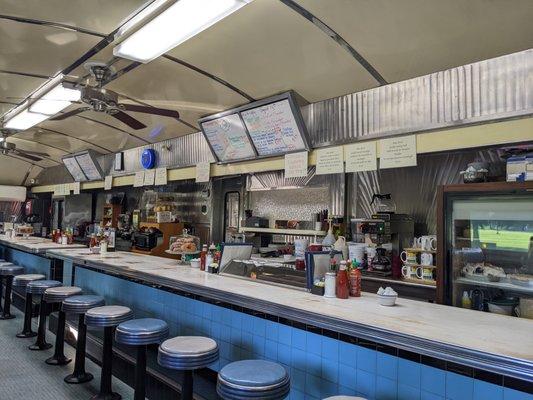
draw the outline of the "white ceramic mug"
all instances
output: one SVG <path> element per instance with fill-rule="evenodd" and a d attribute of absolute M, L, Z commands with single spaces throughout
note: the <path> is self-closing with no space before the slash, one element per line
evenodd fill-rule
<path fill-rule="evenodd" d="M 400 260 L 401 258 L 402 262 L 412 264 L 416 264 L 417 260 L 417 257 L 415 252 L 407 251 L 403 251 L 400 255 Z"/>
<path fill-rule="evenodd" d="M 433 265 L 433 254 L 431 253 L 422 252 L 420 256 L 420 261 L 421 265 L 425 266 L 429 266 Z"/>
<path fill-rule="evenodd" d="M 416 272 L 417 278 L 424 280 L 433 280 L 433 272 L 431 268 L 417 267 Z"/>
<path fill-rule="evenodd" d="M 418 248 L 419 248 L 430 251 L 435 251 L 436 249 L 436 237 L 434 236 L 422 236 L 417 239 Z"/>
<path fill-rule="evenodd" d="M 403 277 L 412 279 L 417 278 L 417 267 L 415 267 L 408 265 L 404 265 L 402 268 L 401 272 Z"/>
<path fill-rule="evenodd" d="M 518 307 L 517 305 L 514 310 L 516 315 L 521 318 L 532 319 L 533 319 L 533 298 L 520 298 Z"/>

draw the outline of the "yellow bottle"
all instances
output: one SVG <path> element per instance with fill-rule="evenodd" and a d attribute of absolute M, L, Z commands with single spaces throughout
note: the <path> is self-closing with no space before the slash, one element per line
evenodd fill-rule
<path fill-rule="evenodd" d="M 471 309 L 472 303 L 467 291 L 465 291 L 463 292 L 462 301 L 461 299 L 462 308 Z"/>

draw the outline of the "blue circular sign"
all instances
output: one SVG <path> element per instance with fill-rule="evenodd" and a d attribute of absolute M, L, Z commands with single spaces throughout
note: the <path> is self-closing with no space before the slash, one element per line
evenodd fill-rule
<path fill-rule="evenodd" d="M 151 149 L 146 149 L 142 152 L 141 156 L 141 160 L 140 160 L 142 167 L 146 169 L 150 169 L 154 168 L 156 159 L 156 154 L 155 150 Z"/>

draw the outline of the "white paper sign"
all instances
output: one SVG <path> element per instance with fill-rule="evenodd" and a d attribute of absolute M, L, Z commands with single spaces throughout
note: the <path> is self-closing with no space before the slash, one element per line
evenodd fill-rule
<path fill-rule="evenodd" d="M 301 152 L 297 153 L 285 154 L 285 178 L 306 177 L 308 173 L 308 152 Z"/>
<path fill-rule="evenodd" d="M 144 175 L 145 175 L 144 171 L 137 171 L 135 174 L 134 178 L 134 182 L 133 186 L 136 187 L 142 187 L 144 183 Z"/>
<path fill-rule="evenodd" d="M 157 168 L 155 171 L 155 185 L 166 185 L 167 183 L 167 169 L 165 168 Z"/>
<path fill-rule="evenodd" d="M 344 152 L 343 147 L 339 146 L 340 147 L 335 147 L 320 149 L 317 150 L 317 154 L 316 175 L 330 174 L 337 173 L 344 173 Z"/>
<path fill-rule="evenodd" d="M 144 175 L 144 186 L 150 186 L 154 185 L 155 179 L 155 170 L 151 169 L 149 170 L 145 170 Z"/>
<path fill-rule="evenodd" d="M 75 182 L 71 184 L 71 189 L 73 190 L 73 194 L 76 195 L 80 194 L 81 187 L 81 183 L 79 182 Z"/>
<path fill-rule="evenodd" d="M 416 166 L 417 164 L 416 141 L 416 135 L 411 135 L 409 136 L 388 138 L 380 140 L 380 169 Z"/>
<path fill-rule="evenodd" d="M 196 165 L 196 182 L 209 182 L 210 176 L 210 163 L 208 162 L 202 162 Z"/>
<path fill-rule="evenodd" d="M 104 190 L 110 190 L 112 189 L 113 177 L 114 176 L 106 176 L 104 182 Z"/>
<path fill-rule="evenodd" d="M 346 167 L 345 172 L 353 172 L 372 171 L 377 170 L 377 165 L 376 142 L 372 141 L 370 142 L 365 142 L 346 145 L 344 148 Z"/>
<path fill-rule="evenodd" d="M 61 187 L 61 191 L 62 195 L 66 196 L 70 195 L 70 184 L 62 184 Z"/>
<path fill-rule="evenodd" d="M 54 185 L 54 191 L 53 195 L 56 196 L 62 195 L 61 194 L 61 185 Z"/>

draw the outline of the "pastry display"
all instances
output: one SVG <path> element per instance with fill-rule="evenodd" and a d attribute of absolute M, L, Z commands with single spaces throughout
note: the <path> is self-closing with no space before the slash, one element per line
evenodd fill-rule
<path fill-rule="evenodd" d="M 532 275 L 522 274 L 516 273 L 518 274 L 511 274 L 509 275 L 510 281 L 511 283 L 516 285 L 523 286 L 533 287 L 533 277 Z"/>
<path fill-rule="evenodd" d="M 491 281 L 496 282 L 506 278 L 507 276 L 503 268 L 494 265 L 489 263 L 485 263 L 468 263 L 461 269 L 462 273 L 465 277 L 480 280 Z"/>
<path fill-rule="evenodd" d="M 174 236 L 170 238 L 169 253 L 179 254 L 198 253 L 200 246 L 200 242 L 198 237 L 187 234 L 187 230 L 184 230 L 183 234 L 179 236 Z"/>

